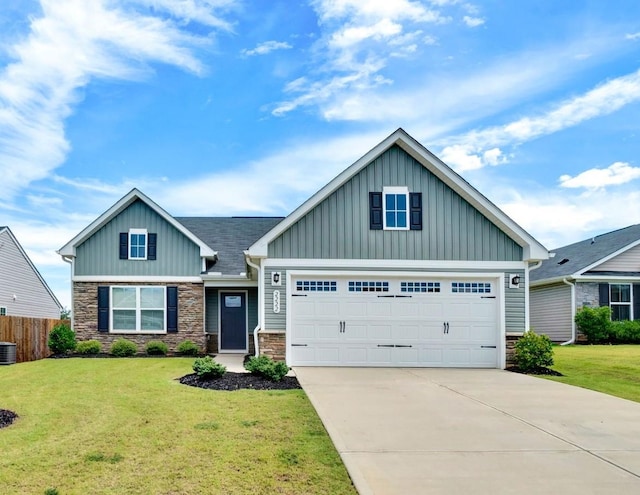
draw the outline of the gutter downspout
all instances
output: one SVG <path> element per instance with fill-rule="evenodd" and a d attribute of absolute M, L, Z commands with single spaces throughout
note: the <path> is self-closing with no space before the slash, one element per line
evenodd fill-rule
<path fill-rule="evenodd" d="M 74 327 L 75 312 L 74 309 L 74 300 L 73 281 L 74 263 L 73 265 L 74 258 L 66 256 L 62 256 L 63 261 L 69 263 L 70 267 L 70 278 L 71 300 L 71 328 L 73 331 Z"/>
<path fill-rule="evenodd" d="M 258 289 L 259 293 L 258 296 L 259 302 L 258 319 L 258 323 L 253 332 L 255 355 L 257 358 L 259 355 L 259 351 L 258 332 L 261 327 L 264 302 L 264 281 L 261 266 L 255 264 L 251 262 L 249 257 L 245 252 L 245 259 L 248 265 L 256 270 L 258 275 Z"/>
<path fill-rule="evenodd" d="M 542 265 L 542 260 L 538 260 L 534 265 L 530 266 L 527 263 L 527 268 L 525 272 L 526 276 L 525 306 L 525 310 L 526 314 L 525 319 L 525 333 L 530 330 L 530 299 L 529 295 L 530 289 L 530 272 L 538 268 Z"/>
<path fill-rule="evenodd" d="M 567 278 L 563 279 L 563 283 L 571 287 L 571 325 L 572 335 L 571 339 L 567 341 L 559 344 L 563 346 L 568 345 L 575 343 L 576 339 L 576 328 L 575 317 L 576 313 L 575 300 L 575 284 L 570 282 L 566 279 Z"/>

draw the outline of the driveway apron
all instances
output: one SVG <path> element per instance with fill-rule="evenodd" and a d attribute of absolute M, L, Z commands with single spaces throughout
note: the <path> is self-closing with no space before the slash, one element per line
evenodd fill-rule
<path fill-rule="evenodd" d="M 377 494 L 552 494 L 640 494 L 640 404 L 599 393 L 538 378 L 497 370 L 356 368 L 306 368 L 295 368 L 296 375 L 318 413 L 343 460 L 360 495 Z"/>

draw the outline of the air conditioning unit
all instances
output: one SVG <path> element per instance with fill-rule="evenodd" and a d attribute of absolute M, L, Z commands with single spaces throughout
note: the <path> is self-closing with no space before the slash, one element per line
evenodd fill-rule
<path fill-rule="evenodd" d="M 16 363 L 16 344 L 7 342 L 0 342 L 0 365 L 8 365 Z"/>

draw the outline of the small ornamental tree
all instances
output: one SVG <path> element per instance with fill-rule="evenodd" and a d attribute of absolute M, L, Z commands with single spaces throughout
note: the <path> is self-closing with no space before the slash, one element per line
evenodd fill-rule
<path fill-rule="evenodd" d="M 65 354 L 70 351 L 73 351 L 76 347 L 76 338 L 75 334 L 67 324 L 61 323 L 55 326 L 50 333 L 48 340 L 48 346 L 52 353 L 57 354 Z"/>

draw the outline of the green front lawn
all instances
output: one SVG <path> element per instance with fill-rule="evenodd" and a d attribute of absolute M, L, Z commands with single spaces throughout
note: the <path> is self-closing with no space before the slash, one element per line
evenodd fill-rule
<path fill-rule="evenodd" d="M 356 494 L 338 454 L 303 391 L 261 391 L 245 390 L 230 392 L 197 389 L 180 384 L 174 379 L 191 372 L 192 358 L 72 359 L 41 361 L 0 367 L 0 409 L 14 410 L 20 417 L 11 427 L 0 429 L 0 491 L 4 494 L 44 494 L 48 488 L 57 488 L 59 494 L 292 494 Z"/>
<path fill-rule="evenodd" d="M 564 377 L 543 376 L 549 379 L 598 391 L 638 402 L 640 402 L 640 345 L 577 345 L 573 346 L 554 346 L 554 364 L 552 368 L 562 373 Z"/>

